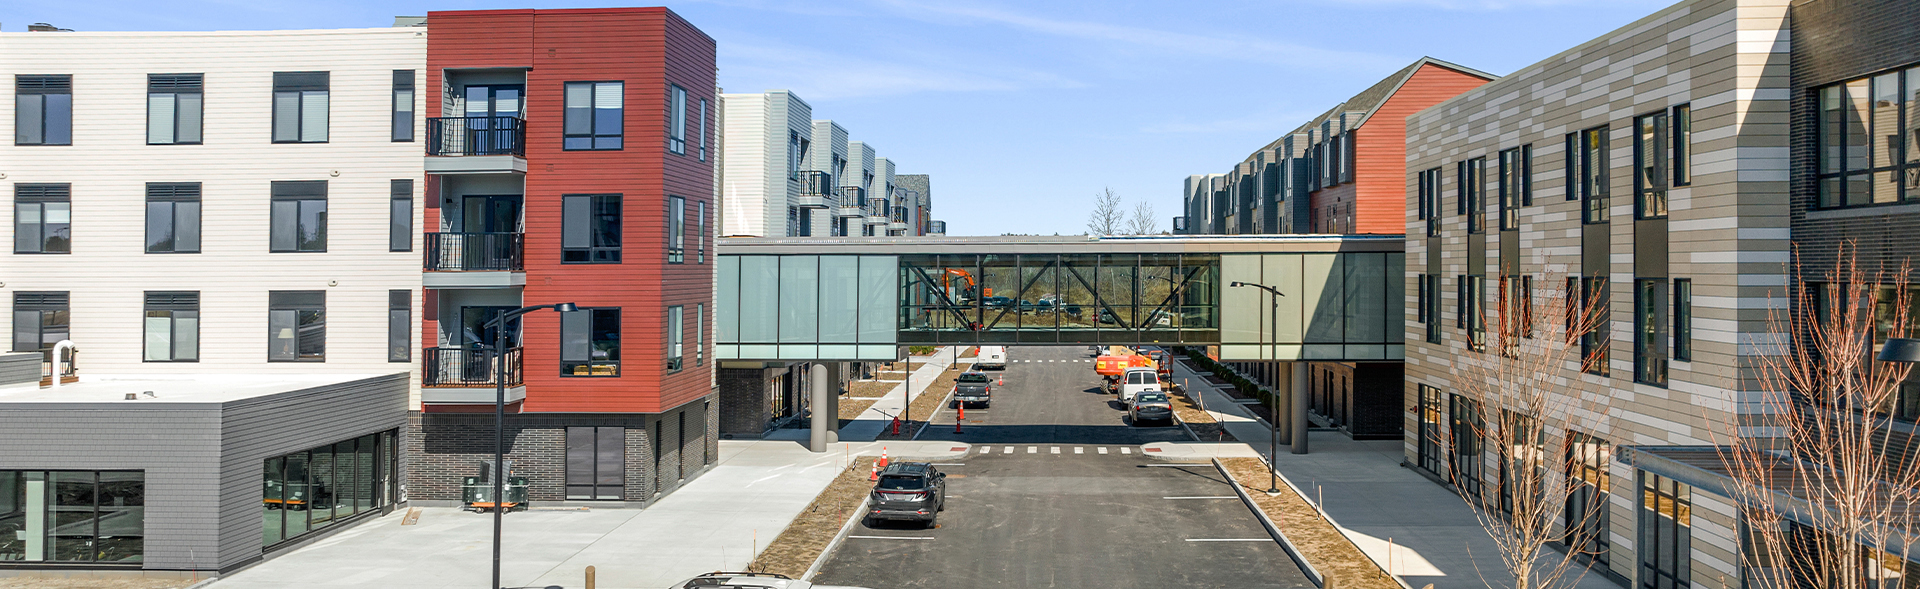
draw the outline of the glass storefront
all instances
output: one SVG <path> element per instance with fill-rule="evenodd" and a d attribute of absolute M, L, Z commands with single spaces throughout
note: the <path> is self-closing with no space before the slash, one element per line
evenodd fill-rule
<path fill-rule="evenodd" d="M 271 546 L 364 514 L 379 512 L 394 501 L 395 431 L 363 436 L 265 460 L 263 480 L 263 545 Z"/>
<path fill-rule="evenodd" d="M 144 555 L 144 471 L 10 471 L 0 470 L 0 563 L 39 562 L 62 563 L 141 563 Z"/>

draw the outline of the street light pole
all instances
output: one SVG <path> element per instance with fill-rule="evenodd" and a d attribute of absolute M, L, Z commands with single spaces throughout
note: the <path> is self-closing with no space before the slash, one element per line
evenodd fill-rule
<path fill-rule="evenodd" d="M 577 306 L 571 302 L 524 307 L 519 309 L 498 311 L 494 322 L 495 336 L 496 424 L 495 457 L 493 470 L 490 474 L 494 484 L 492 498 L 494 514 L 492 552 L 492 588 L 501 589 L 501 552 L 503 528 L 505 476 L 504 467 L 505 440 L 504 433 L 504 410 L 506 391 L 507 369 L 505 349 L 507 320 L 537 310 L 551 308 L 558 312 L 577 311 Z"/>
<path fill-rule="evenodd" d="M 1270 415 L 1268 420 L 1270 425 L 1270 448 L 1269 461 L 1270 487 L 1266 492 L 1270 494 L 1281 493 L 1277 486 L 1277 457 L 1279 409 L 1277 395 L 1270 395 Z M 1230 287 L 1254 287 L 1266 291 L 1270 296 L 1271 306 L 1269 336 L 1269 353 L 1277 356 L 1277 326 L 1278 298 L 1284 296 L 1276 288 L 1261 284 L 1235 281 L 1229 284 Z M 1304 435 L 1303 431 L 1291 431 L 1291 435 Z M 1297 390 L 1292 394 L 1300 394 Z"/>

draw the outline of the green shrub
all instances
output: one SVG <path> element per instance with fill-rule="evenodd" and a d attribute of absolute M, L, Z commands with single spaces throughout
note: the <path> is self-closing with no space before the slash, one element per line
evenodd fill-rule
<path fill-rule="evenodd" d="M 933 354 L 938 349 L 934 346 L 909 346 L 909 353 L 912 355 L 917 355 L 924 356 Z"/>

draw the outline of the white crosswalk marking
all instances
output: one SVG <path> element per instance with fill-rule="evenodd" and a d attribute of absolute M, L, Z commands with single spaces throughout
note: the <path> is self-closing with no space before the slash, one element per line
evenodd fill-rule
<path fill-rule="evenodd" d="M 1123 446 L 1120 450 L 1122 454 L 1130 454 L 1130 448 L 1124 447 Z"/>
<path fill-rule="evenodd" d="M 1030 446 L 1026 448 L 1028 454 L 1032 454 L 1037 453 L 1037 447 Z"/>
<path fill-rule="evenodd" d="M 985 454 L 992 454 L 992 446 L 980 446 L 980 453 Z"/>
<path fill-rule="evenodd" d="M 1104 447 L 1097 448 L 1097 454 L 1104 455 L 1108 454 L 1108 448 Z"/>
<path fill-rule="evenodd" d="M 1053 454 L 1060 454 L 1060 448 L 1058 447 L 1050 447 L 1050 453 Z"/>
<path fill-rule="evenodd" d="M 1011 454 L 1015 452 L 1015 448 L 1012 446 L 1007 446 L 1004 450 L 1003 454 Z"/>
<path fill-rule="evenodd" d="M 1074 450 L 1074 454 L 1084 454 L 1084 448 L 1082 447 L 1075 447 Z"/>

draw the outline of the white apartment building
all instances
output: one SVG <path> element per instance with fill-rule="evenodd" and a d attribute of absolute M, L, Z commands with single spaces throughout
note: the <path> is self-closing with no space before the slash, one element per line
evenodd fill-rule
<path fill-rule="evenodd" d="M 762 93 L 726 93 L 719 96 L 724 113 L 723 168 L 721 182 L 723 215 L 721 236 L 794 236 L 812 233 L 813 218 L 818 210 L 814 202 L 802 207 L 802 172 L 813 165 L 811 156 L 813 129 L 810 105 L 789 91 L 775 90 Z"/>

